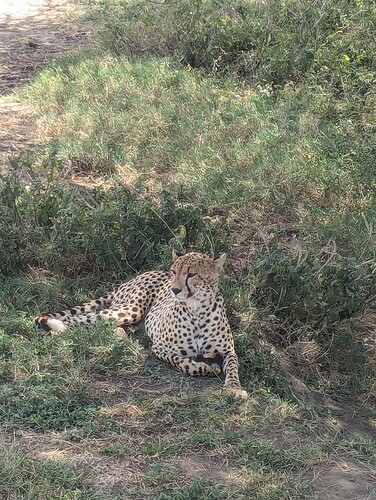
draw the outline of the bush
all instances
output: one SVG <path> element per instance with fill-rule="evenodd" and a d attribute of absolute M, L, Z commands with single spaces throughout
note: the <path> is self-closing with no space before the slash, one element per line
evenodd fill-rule
<path fill-rule="evenodd" d="M 351 258 L 338 258 L 332 261 L 328 255 L 325 260 L 308 253 L 300 262 L 297 257 L 287 253 L 281 248 L 277 248 L 264 256 L 256 263 L 255 268 L 258 284 L 257 296 L 259 303 L 271 306 L 271 312 L 283 319 L 288 319 L 290 323 L 303 322 L 309 323 L 314 327 L 321 326 L 329 327 L 342 320 L 351 318 L 359 313 L 366 300 L 370 298 L 372 294 L 371 286 L 375 278 L 369 263 L 363 265 Z"/>
<path fill-rule="evenodd" d="M 376 44 L 375 28 L 376 8 L 372 0 L 320 0 L 313 2 L 298 0 L 270 0 L 263 2 L 248 0 L 197 0 L 167 1 L 158 5 L 143 0 L 135 1 L 100 2 L 106 13 L 107 20 L 103 38 L 108 46 L 117 53 L 125 53 L 140 56 L 151 55 L 173 55 L 186 64 L 218 73 L 229 72 L 237 74 L 254 84 L 281 86 L 291 81 L 298 82 L 306 78 L 313 84 L 328 83 L 339 92 L 354 89 L 364 95 L 371 91 L 374 80 Z"/>
<path fill-rule="evenodd" d="M 316 380 L 319 368 L 325 370 L 329 369 L 344 374 L 350 375 L 349 386 L 359 389 L 364 376 L 363 369 L 368 358 L 363 340 L 356 332 L 356 323 L 352 320 L 358 317 L 374 294 L 376 279 L 374 262 L 370 261 L 361 263 L 352 258 L 331 255 L 319 256 L 308 252 L 302 259 L 280 248 L 275 248 L 258 260 L 254 268 L 255 278 L 255 306 L 272 320 L 273 324 L 267 336 L 270 341 L 279 347 L 287 348 L 287 352 L 296 353 L 293 361 L 302 367 L 306 361 L 306 375 L 310 376 L 308 366 L 314 362 Z"/>
<path fill-rule="evenodd" d="M 86 190 L 56 183 L 45 187 L 38 182 L 26 187 L 16 175 L 4 179 L 0 186 L 0 243 L 3 249 L 3 255 L 0 264 L 0 274 L 14 274 L 15 269 L 25 269 L 29 265 L 48 268 L 69 275 L 91 270 L 115 272 L 121 275 L 164 264 L 170 260 L 170 251 L 173 246 L 184 251 L 193 248 L 211 252 L 215 245 L 215 241 L 222 229 L 205 219 L 206 206 L 192 206 L 172 197 L 168 192 L 161 192 L 158 201 L 139 195 L 120 184 L 111 189 L 96 188 Z"/>

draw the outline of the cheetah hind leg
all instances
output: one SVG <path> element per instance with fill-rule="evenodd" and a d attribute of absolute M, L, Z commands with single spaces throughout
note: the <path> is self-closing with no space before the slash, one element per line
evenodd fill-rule
<path fill-rule="evenodd" d="M 133 324 L 123 324 L 119 325 L 119 324 L 115 327 L 113 331 L 115 334 L 118 340 L 123 340 L 129 337 L 129 333 L 138 333 L 142 334 L 145 332 L 144 327 L 144 320 L 142 319 L 140 320 Z"/>

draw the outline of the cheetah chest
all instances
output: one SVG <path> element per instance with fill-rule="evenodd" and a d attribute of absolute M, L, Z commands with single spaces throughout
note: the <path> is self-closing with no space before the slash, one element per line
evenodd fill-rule
<path fill-rule="evenodd" d="M 221 351 L 220 346 L 221 333 L 220 318 L 220 311 L 217 304 L 215 308 L 212 302 L 201 303 L 197 301 L 193 301 L 179 302 L 169 297 L 165 297 L 164 301 L 154 303 L 145 320 L 145 328 L 147 334 L 154 344 L 168 349 L 169 353 L 186 356 L 195 356 L 209 352 L 214 353 Z"/>

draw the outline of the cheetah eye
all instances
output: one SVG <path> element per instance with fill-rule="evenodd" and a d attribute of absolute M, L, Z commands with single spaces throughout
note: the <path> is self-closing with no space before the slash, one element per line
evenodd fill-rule
<path fill-rule="evenodd" d="M 188 278 L 192 278 L 196 276 L 198 274 L 194 273 L 188 273 L 187 276 Z"/>

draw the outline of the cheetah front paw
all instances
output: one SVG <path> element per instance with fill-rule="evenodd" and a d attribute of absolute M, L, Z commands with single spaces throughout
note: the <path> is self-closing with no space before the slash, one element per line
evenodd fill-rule
<path fill-rule="evenodd" d="M 225 387 L 227 394 L 235 398 L 236 399 L 242 399 L 244 400 L 248 398 L 249 396 L 249 394 L 244 390 L 240 387 Z"/>

